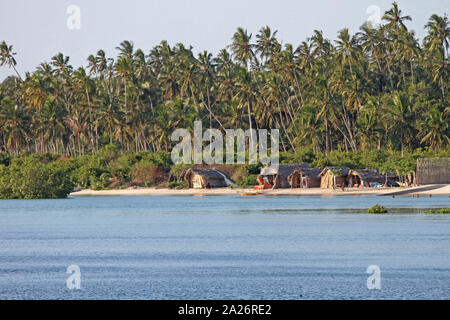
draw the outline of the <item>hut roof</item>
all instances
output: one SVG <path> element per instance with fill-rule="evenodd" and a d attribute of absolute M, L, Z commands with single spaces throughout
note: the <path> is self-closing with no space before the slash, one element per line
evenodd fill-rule
<path fill-rule="evenodd" d="M 362 180 L 382 180 L 386 177 L 381 174 L 375 169 L 353 169 L 349 171 L 349 175 L 358 175 L 361 179 Z"/>
<path fill-rule="evenodd" d="M 229 179 L 231 178 L 225 172 L 215 169 L 201 169 L 191 168 L 185 172 L 185 178 L 192 173 L 195 173 L 201 175 L 206 178 L 211 179 L 224 179 L 224 175 L 225 176 Z M 222 173 L 223 175 L 220 174 Z"/>
<path fill-rule="evenodd" d="M 299 169 L 299 170 L 303 175 L 315 180 L 320 180 L 320 173 L 322 172 L 322 168 L 301 168 L 303 169 Z"/>
<path fill-rule="evenodd" d="M 341 176 L 347 176 L 350 170 L 350 169 L 346 167 L 336 166 L 326 166 L 319 174 L 319 176 L 321 176 L 325 175 L 328 171 L 333 170 L 339 170 Z"/>
<path fill-rule="evenodd" d="M 261 169 L 260 175 L 273 175 L 277 174 L 281 177 L 288 177 L 294 170 L 299 169 L 308 169 L 309 165 L 306 163 L 301 163 L 299 164 L 280 165 L 276 166 L 266 166 Z"/>

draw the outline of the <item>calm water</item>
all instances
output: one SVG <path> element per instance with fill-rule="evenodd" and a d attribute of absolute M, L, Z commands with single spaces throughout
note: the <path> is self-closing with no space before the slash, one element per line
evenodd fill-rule
<path fill-rule="evenodd" d="M 77 197 L 61 200 L 0 200 L 0 299 L 275 299 L 298 299 L 300 294 L 306 299 L 450 299 L 450 215 L 419 214 L 417 208 L 449 207 L 449 197 L 395 198 L 370 196 L 352 197 L 275 197 L 211 196 L 207 197 Z M 70 290 L 66 288 L 67 267 L 74 264 L 81 268 L 81 290 Z M 381 267 L 381 290 L 368 290 L 366 269 L 370 264 Z M 396 209 L 397 214 L 371 215 L 364 213 L 370 206 L 377 203 Z"/>

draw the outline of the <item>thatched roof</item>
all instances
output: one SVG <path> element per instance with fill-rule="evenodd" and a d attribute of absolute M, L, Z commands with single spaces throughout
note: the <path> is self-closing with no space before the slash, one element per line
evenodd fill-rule
<path fill-rule="evenodd" d="M 348 174 L 351 175 L 355 175 L 359 176 L 361 180 L 366 181 L 384 181 L 385 177 L 385 176 L 379 173 L 378 170 L 374 169 L 351 169 Z"/>
<path fill-rule="evenodd" d="M 224 172 L 216 169 L 201 169 L 191 168 L 185 172 L 185 179 L 186 179 L 193 173 L 198 174 L 208 179 L 224 179 L 224 177 L 222 176 L 224 175 L 229 179 L 231 178 Z M 224 174 L 223 175 L 221 175 L 220 173 Z"/>
<path fill-rule="evenodd" d="M 313 180 L 320 180 L 320 173 L 322 172 L 322 168 L 301 168 L 297 169 L 290 175 L 292 175 L 296 170 L 304 176 L 306 176 Z"/>
<path fill-rule="evenodd" d="M 347 176 L 350 170 L 350 169 L 346 167 L 334 166 L 326 166 L 319 174 L 319 176 L 323 176 L 324 175 L 329 171 L 338 171 L 340 172 L 340 176 Z"/>
<path fill-rule="evenodd" d="M 297 169 L 308 169 L 309 165 L 306 163 L 302 163 L 298 164 L 281 165 L 277 166 L 266 166 L 261 169 L 260 175 L 266 176 L 267 175 L 273 175 L 277 174 L 279 177 L 283 177 L 286 178 L 293 172 Z"/>

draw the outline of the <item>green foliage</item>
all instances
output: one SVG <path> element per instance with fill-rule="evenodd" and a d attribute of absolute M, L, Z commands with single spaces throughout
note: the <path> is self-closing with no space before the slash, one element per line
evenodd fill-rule
<path fill-rule="evenodd" d="M 173 179 L 178 182 L 184 181 L 184 176 L 186 172 L 191 166 L 189 165 L 182 164 L 178 164 L 172 166 L 169 173 L 172 178 Z"/>
<path fill-rule="evenodd" d="M 449 148 L 450 73 L 448 51 L 450 24 L 448 17 L 434 14 L 423 24 L 426 32 L 423 41 L 418 40 L 402 21 L 411 17 L 399 15 L 401 11 L 395 2 L 383 16 L 383 24 L 378 28 L 365 23 L 352 35 L 346 27 L 339 31 L 334 40 L 327 39 L 321 30 L 314 30 L 308 40 L 292 44 L 277 40 L 277 31 L 264 26 L 254 37 L 241 27 L 236 30 L 229 45 L 215 56 L 206 51 L 197 56 L 190 46 L 179 43 L 172 46 L 165 40 L 145 54 L 128 40 L 121 42 L 117 57 L 107 57 L 102 49 L 88 56 L 88 66 L 75 68 L 69 64 L 69 58 L 60 53 L 51 58 L 49 63 L 43 62 L 23 80 L 17 72 L 14 48 L 4 41 L 0 42 L 0 67 L 11 67 L 17 76 L 9 76 L 0 85 L 0 150 L 16 155 L 22 152 L 53 153 L 65 152 L 78 156 L 94 154 L 110 163 L 124 152 L 145 152 L 141 155 L 167 171 L 170 166 L 169 152 L 175 144 L 170 138 L 175 129 L 185 128 L 192 133 L 195 119 L 202 121 L 203 129 L 279 129 L 280 136 L 281 164 L 306 162 L 315 166 L 338 165 L 353 167 L 379 167 L 384 171 L 398 170 L 401 175 L 413 171 L 415 156 L 405 157 L 420 147 L 437 154 Z M 118 163 L 111 174 L 116 182 L 126 183 L 132 164 Z"/>
<path fill-rule="evenodd" d="M 441 208 L 439 209 L 431 209 L 424 212 L 424 213 L 441 214 L 450 214 L 450 208 Z"/>
<path fill-rule="evenodd" d="M 304 147 L 296 149 L 295 153 L 289 152 L 280 152 L 280 164 L 291 164 L 306 163 L 311 164 L 317 159 L 317 155 L 314 152 L 312 148 L 307 147 Z"/>
<path fill-rule="evenodd" d="M 168 188 L 173 189 L 184 189 L 188 187 L 188 185 L 186 181 L 172 181 L 168 183 Z"/>
<path fill-rule="evenodd" d="M 6 153 L 2 153 L 4 152 L 0 153 L 0 165 L 3 165 L 8 166 L 10 163 L 10 156 Z"/>
<path fill-rule="evenodd" d="M 148 151 L 144 151 L 139 153 L 138 156 L 141 160 L 146 161 L 146 162 L 157 166 L 164 169 L 169 170 L 172 164 L 171 157 L 171 153 L 163 151 L 155 152 L 153 153 Z"/>
<path fill-rule="evenodd" d="M 257 183 L 257 179 L 258 175 L 256 174 L 249 174 L 244 176 L 243 176 L 241 180 L 237 182 L 238 186 L 242 187 L 243 188 L 247 188 L 252 187 Z"/>
<path fill-rule="evenodd" d="M 146 187 L 163 183 L 167 179 L 167 175 L 165 169 L 160 167 L 157 165 L 153 164 L 153 162 L 146 159 L 147 160 L 142 160 L 138 162 L 132 167 L 131 172 L 132 181 L 130 182 L 134 185 L 141 186 L 146 186 Z"/>
<path fill-rule="evenodd" d="M 21 159 L 20 164 L 14 163 L 8 166 L 0 165 L 0 198 L 7 199 L 31 199 L 54 198 L 65 198 L 73 189 L 74 185 L 70 178 L 70 171 L 67 170 L 67 166 L 55 162 L 46 164 L 31 157 Z"/>
<path fill-rule="evenodd" d="M 76 159 L 77 164 L 77 168 L 72 172 L 72 181 L 78 186 L 84 188 L 94 188 L 99 189 L 105 182 L 105 178 L 101 179 L 102 174 L 107 173 L 111 174 L 107 167 L 107 163 L 106 159 L 100 156 L 84 156 Z"/>
<path fill-rule="evenodd" d="M 259 174 L 260 171 L 262 166 L 263 166 L 262 163 L 258 162 L 257 164 L 249 164 L 244 167 L 248 174 Z"/>
<path fill-rule="evenodd" d="M 105 145 L 98 150 L 97 149 L 96 155 L 108 161 L 109 161 L 116 158 L 118 156 L 119 152 L 119 147 L 115 144 L 109 144 Z"/>
<path fill-rule="evenodd" d="M 383 206 L 381 206 L 377 204 L 368 209 L 368 213 L 375 214 L 379 214 L 388 213 L 388 210 Z"/>

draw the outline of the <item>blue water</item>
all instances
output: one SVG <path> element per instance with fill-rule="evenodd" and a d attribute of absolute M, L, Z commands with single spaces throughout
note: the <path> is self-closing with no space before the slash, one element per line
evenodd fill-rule
<path fill-rule="evenodd" d="M 450 299 L 450 215 L 420 214 L 418 208 L 449 207 L 449 197 L 379 197 L 375 196 L 303 197 L 220 196 L 187 197 L 156 197 L 76 197 L 60 200 L 0 200 L 0 299 L 298 299 L 301 293 L 303 299 Z M 367 277 L 366 270 L 369 265 L 378 265 L 381 270 L 381 290 L 369 290 L 366 285 Z M 69 290 L 66 286 L 68 265 L 79 265 L 81 272 L 81 290 Z M 368 207 L 376 203 L 384 205 L 396 213 L 375 216 L 365 213 Z"/>

